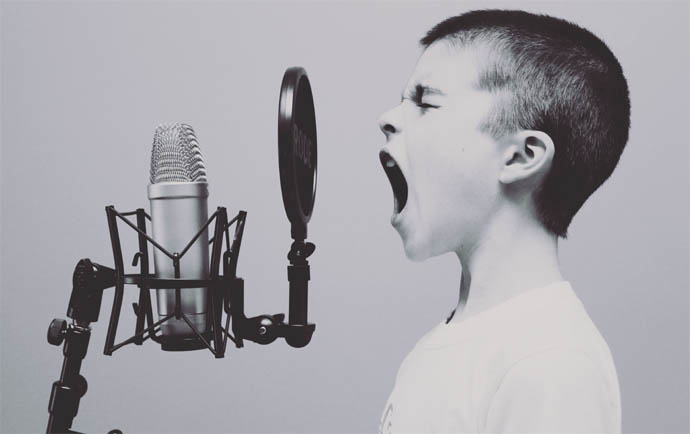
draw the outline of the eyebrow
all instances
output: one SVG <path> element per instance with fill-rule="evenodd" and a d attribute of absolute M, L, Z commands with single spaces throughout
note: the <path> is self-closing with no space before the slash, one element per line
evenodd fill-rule
<path fill-rule="evenodd" d="M 425 94 L 432 94 L 436 95 L 445 96 L 445 93 L 439 89 L 430 86 L 422 83 L 415 83 L 414 90 L 410 96 L 413 100 L 420 101 Z M 401 95 L 401 101 L 404 100 L 407 90 Z"/>

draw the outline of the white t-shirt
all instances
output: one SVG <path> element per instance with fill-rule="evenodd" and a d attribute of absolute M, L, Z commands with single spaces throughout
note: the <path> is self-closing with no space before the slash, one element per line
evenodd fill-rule
<path fill-rule="evenodd" d="M 399 369 L 393 390 L 384 409 L 379 428 L 380 433 L 484 433 L 507 432 L 540 433 L 621 433 L 621 408 L 619 384 L 613 360 L 608 346 L 568 282 L 558 282 L 545 287 L 530 290 L 457 323 L 442 322 L 419 340 Z"/>

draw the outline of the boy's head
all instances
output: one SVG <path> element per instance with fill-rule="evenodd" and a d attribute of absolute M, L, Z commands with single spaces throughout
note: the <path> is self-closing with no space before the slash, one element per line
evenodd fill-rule
<path fill-rule="evenodd" d="M 541 224 L 546 231 L 564 238 L 572 218 L 586 200 L 612 173 L 628 138 L 630 108 L 627 85 L 618 61 L 604 43 L 588 31 L 561 19 L 519 11 L 481 10 L 450 18 L 436 25 L 420 42 L 425 48 L 409 81 L 400 104 L 383 115 L 379 123 L 388 141 L 380 156 L 393 187 L 397 205 L 392 222 L 402 235 L 408 257 L 419 259 L 472 245 L 487 226 L 509 206 L 523 208 L 526 216 Z"/>

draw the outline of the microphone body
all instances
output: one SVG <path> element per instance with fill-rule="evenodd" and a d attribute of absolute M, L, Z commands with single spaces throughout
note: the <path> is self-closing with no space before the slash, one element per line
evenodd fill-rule
<path fill-rule="evenodd" d="M 180 123 L 159 125 L 154 135 L 151 157 L 150 183 L 148 187 L 148 196 L 150 201 L 153 238 L 171 254 L 180 254 L 208 220 L 208 186 L 205 167 L 192 126 Z M 154 249 L 155 278 L 209 279 L 209 253 L 208 232 L 206 228 L 179 260 L 179 275 L 175 276 L 174 260 L 158 249 Z M 180 288 L 181 311 L 201 334 L 208 329 L 207 312 L 208 288 Z M 161 331 L 164 337 L 185 338 L 196 335 L 183 318 L 178 319 L 173 317 L 161 324 Z M 157 289 L 157 303 L 160 319 L 175 312 L 176 288 L 166 289 Z"/>
<path fill-rule="evenodd" d="M 164 182 L 149 185 L 148 189 L 151 211 L 153 238 L 171 253 L 180 253 L 208 220 L 208 184 L 204 182 Z M 209 279 L 208 228 L 199 237 L 180 260 L 180 278 L 191 279 Z M 207 317 L 206 313 L 208 296 L 206 288 L 181 288 L 181 310 L 199 332 L 205 332 L 207 328 Z M 172 259 L 159 250 L 154 248 L 154 256 L 155 278 L 176 278 Z M 184 320 L 172 318 L 160 325 L 163 336 L 190 336 L 195 334 Z M 175 289 L 157 289 L 158 314 L 161 318 L 173 313 L 175 308 Z"/>

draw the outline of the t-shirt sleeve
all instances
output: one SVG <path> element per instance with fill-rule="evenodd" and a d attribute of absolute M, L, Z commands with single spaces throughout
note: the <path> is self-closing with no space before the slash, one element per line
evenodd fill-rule
<path fill-rule="evenodd" d="M 489 404 L 485 426 L 487 433 L 595 433 L 619 432 L 614 415 L 615 409 L 603 377 L 592 360 L 584 353 L 572 350 L 547 350 L 516 362 L 505 374 Z"/>

